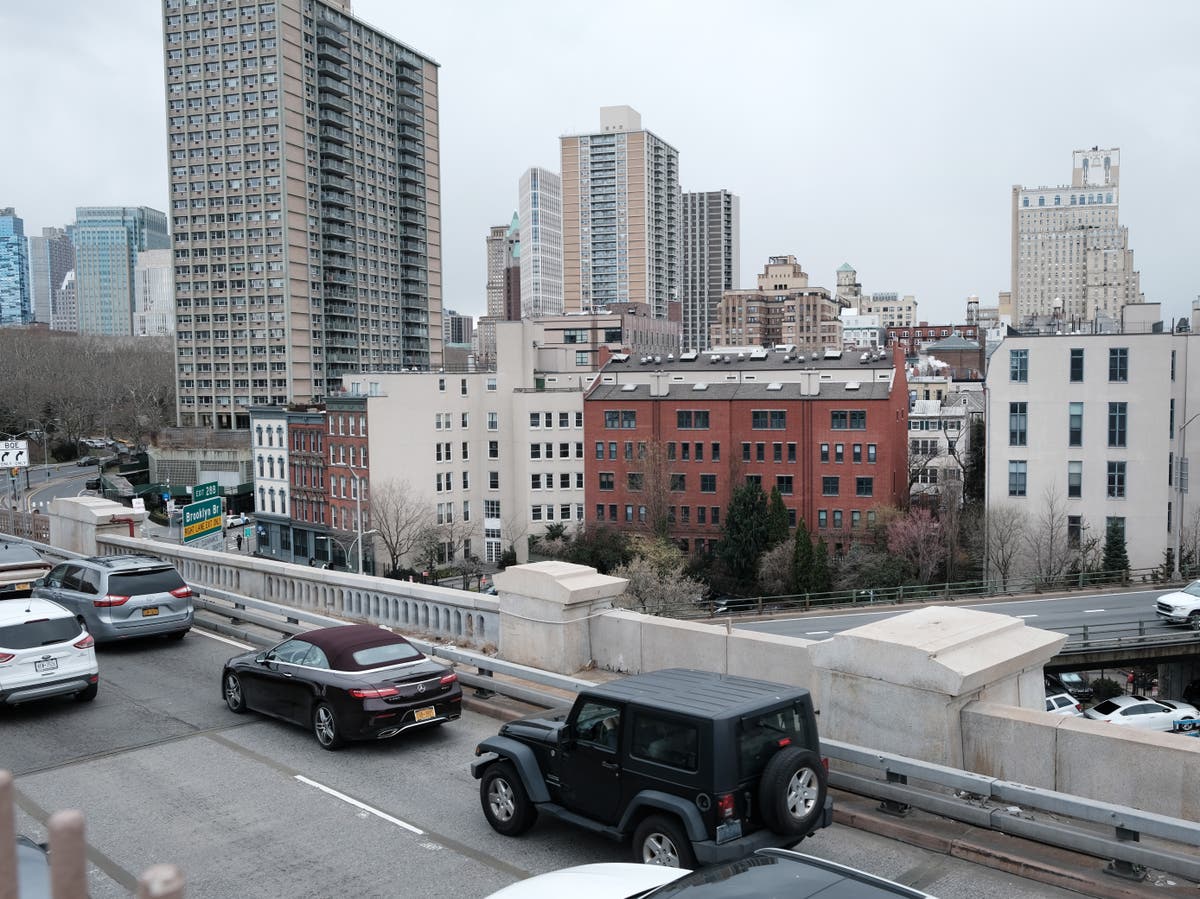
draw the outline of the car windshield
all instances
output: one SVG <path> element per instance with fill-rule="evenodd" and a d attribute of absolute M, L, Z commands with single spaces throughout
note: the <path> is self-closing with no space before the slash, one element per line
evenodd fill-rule
<path fill-rule="evenodd" d="M 422 653 L 409 643 L 405 642 L 397 642 L 365 648 L 352 653 L 352 657 L 356 663 L 364 669 L 404 663 L 417 660 L 423 657 Z"/>
<path fill-rule="evenodd" d="M 1098 714 L 1107 715 L 1112 714 L 1120 710 L 1122 707 L 1110 700 L 1106 700 L 1093 707 L 1092 711 Z"/>
<path fill-rule="evenodd" d="M 157 568 L 110 575 L 108 593 L 121 596 L 137 596 L 149 594 L 169 592 L 184 586 L 184 582 L 178 572 L 173 568 Z"/>
<path fill-rule="evenodd" d="M 1200 597 L 1200 580 L 1196 580 L 1191 583 L 1181 591 L 1187 595 Z"/>
<path fill-rule="evenodd" d="M 38 552 L 26 544 L 5 544 L 0 546 L 0 565 L 26 565 L 30 563 L 37 564 L 46 564 Z"/>
<path fill-rule="evenodd" d="M 51 619 L 25 622 L 18 624 L 0 627 L 0 647 L 7 649 L 27 649 L 71 641 L 82 633 L 79 624 L 70 616 Z"/>

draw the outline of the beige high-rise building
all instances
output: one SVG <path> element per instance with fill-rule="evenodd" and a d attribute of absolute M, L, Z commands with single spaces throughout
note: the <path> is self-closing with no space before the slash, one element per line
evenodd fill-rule
<path fill-rule="evenodd" d="M 1118 223 L 1120 150 L 1094 148 L 1073 153 L 1073 172 L 1070 186 L 1026 188 L 1018 185 L 1012 188 L 1012 238 L 1011 271 L 1012 303 L 1016 328 L 1038 323 L 1038 319 L 1054 319 L 1072 329 L 1101 317 L 1119 321 L 1124 305 L 1144 302 L 1140 289 L 1140 275 L 1134 268 L 1133 252 L 1129 248 L 1127 229 Z"/>
<path fill-rule="evenodd" d="M 680 274 L 680 294 L 684 349 L 708 349 L 711 329 L 724 291 L 736 289 L 740 281 L 740 199 L 726 189 L 706 192 L 687 192 L 682 195 L 682 250 Z"/>
<path fill-rule="evenodd" d="M 165 74 L 177 323 L 177 384 L 179 423 L 184 427 L 248 429 L 250 406 L 317 401 L 339 390 L 343 376 L 360 372 L 436 368 L 441 362 L 441 270 L 438 69 L 435 62 L 351 15 L 349 0 L 287 0 L 238 6 L 164 0 Z"/>
<path fill-rule="evenodd" d="M 601 107 L 601 129 L 596 133 L 561 137 L 561 152 L 564 308 L 567 313 L 601 309 L 612 303 L 637 302 L 649 305 L 655 317 L 667 318 L 669 303 L 678 301 L 680 253 L 681 203 L 677 150 L 641 125 L 641 116 L 629 106 Z"/>
<path fill-rule="evenodd" d="M 767 265 L 757 277 L 758 289 L 726 291 L 717 310 L 716 319 L 711 328 L 711 348 L 734 346 L 771 347 L 789 343 L 805 351 L 842 348 L 843 338 L 839 303 L 826 288 L 809 286 L 809 278 L 793 255 L 769 257 Z"/>
<path fill-rule="evenodd" d="M 860 313 L 864 315 L 879 315 L 881 327 L 908 327 L 916 324 L 918 303 L 913 295 L 900 295 L 896 292 L 878 292 L 863 296 L 859 300 Z"/>

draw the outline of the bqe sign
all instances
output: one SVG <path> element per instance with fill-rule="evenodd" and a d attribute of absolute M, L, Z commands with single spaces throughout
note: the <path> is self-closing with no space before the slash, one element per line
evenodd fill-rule
<path fill-rule="evenodd" d="M 182 539 L 185 544 L 214 533 L 222 532 L 222 500 L 219 497 L 189 504 L 184 507 L 182 513 Z"/>

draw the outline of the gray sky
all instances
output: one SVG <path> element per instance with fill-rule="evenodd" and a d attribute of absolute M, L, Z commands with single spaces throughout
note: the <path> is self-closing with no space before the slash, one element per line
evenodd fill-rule
<path fill-rule="evenodd" d="M 563 1 L 355 0 L 354 14 L 440 62 L 445 304 L 471 315 L 483 311 L 486 229 L 511 219 L 520 172 L 533 163 L 558 170 L 558 135 L 594 130 L 600 105 L 630 104 L 642 113 L 644 125 L 678 148 L 684 190 L 730 189 L 741 196 L 742 286 L 750 286 L 768 255 L 795 254 L 816 285 L 834 287 L 836 266 L 849 260 L 866 290 L 913 293 L 928 321 L 962 320 L 965 296 L 975 292 L 986 305 L 1010 285 L 1010 186 L 1067 184 L 1073 149 L 1096 145 L 1122 148 L 1121 223 L 1127 226 L 1147 301 L 1162 301 L 1167 315 L 1185 315 L 1200 287 L 1192 268 L 1200 184 L 1186 169 L 1200 147 L 1200 66 L 1193 43 L 1200 30 L 1200 3 L 871 3 L 612 0 L 591 7 Z M 0 3 L 0 51 L 9 79 L 0 96 L 0 206 L 14 205 L 31 233 L 71 220 L 77 204 L 168 205 L 159 3 L 150 0 Z"/>

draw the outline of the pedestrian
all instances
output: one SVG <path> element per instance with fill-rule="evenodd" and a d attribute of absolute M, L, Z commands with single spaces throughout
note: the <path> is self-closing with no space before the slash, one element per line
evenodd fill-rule
<path fill-rule="evenodd" d="M 242 549 L 243 543 L 243 536 L 239 533 L 236 537 L 236 543 L 239 553 Z"/>

